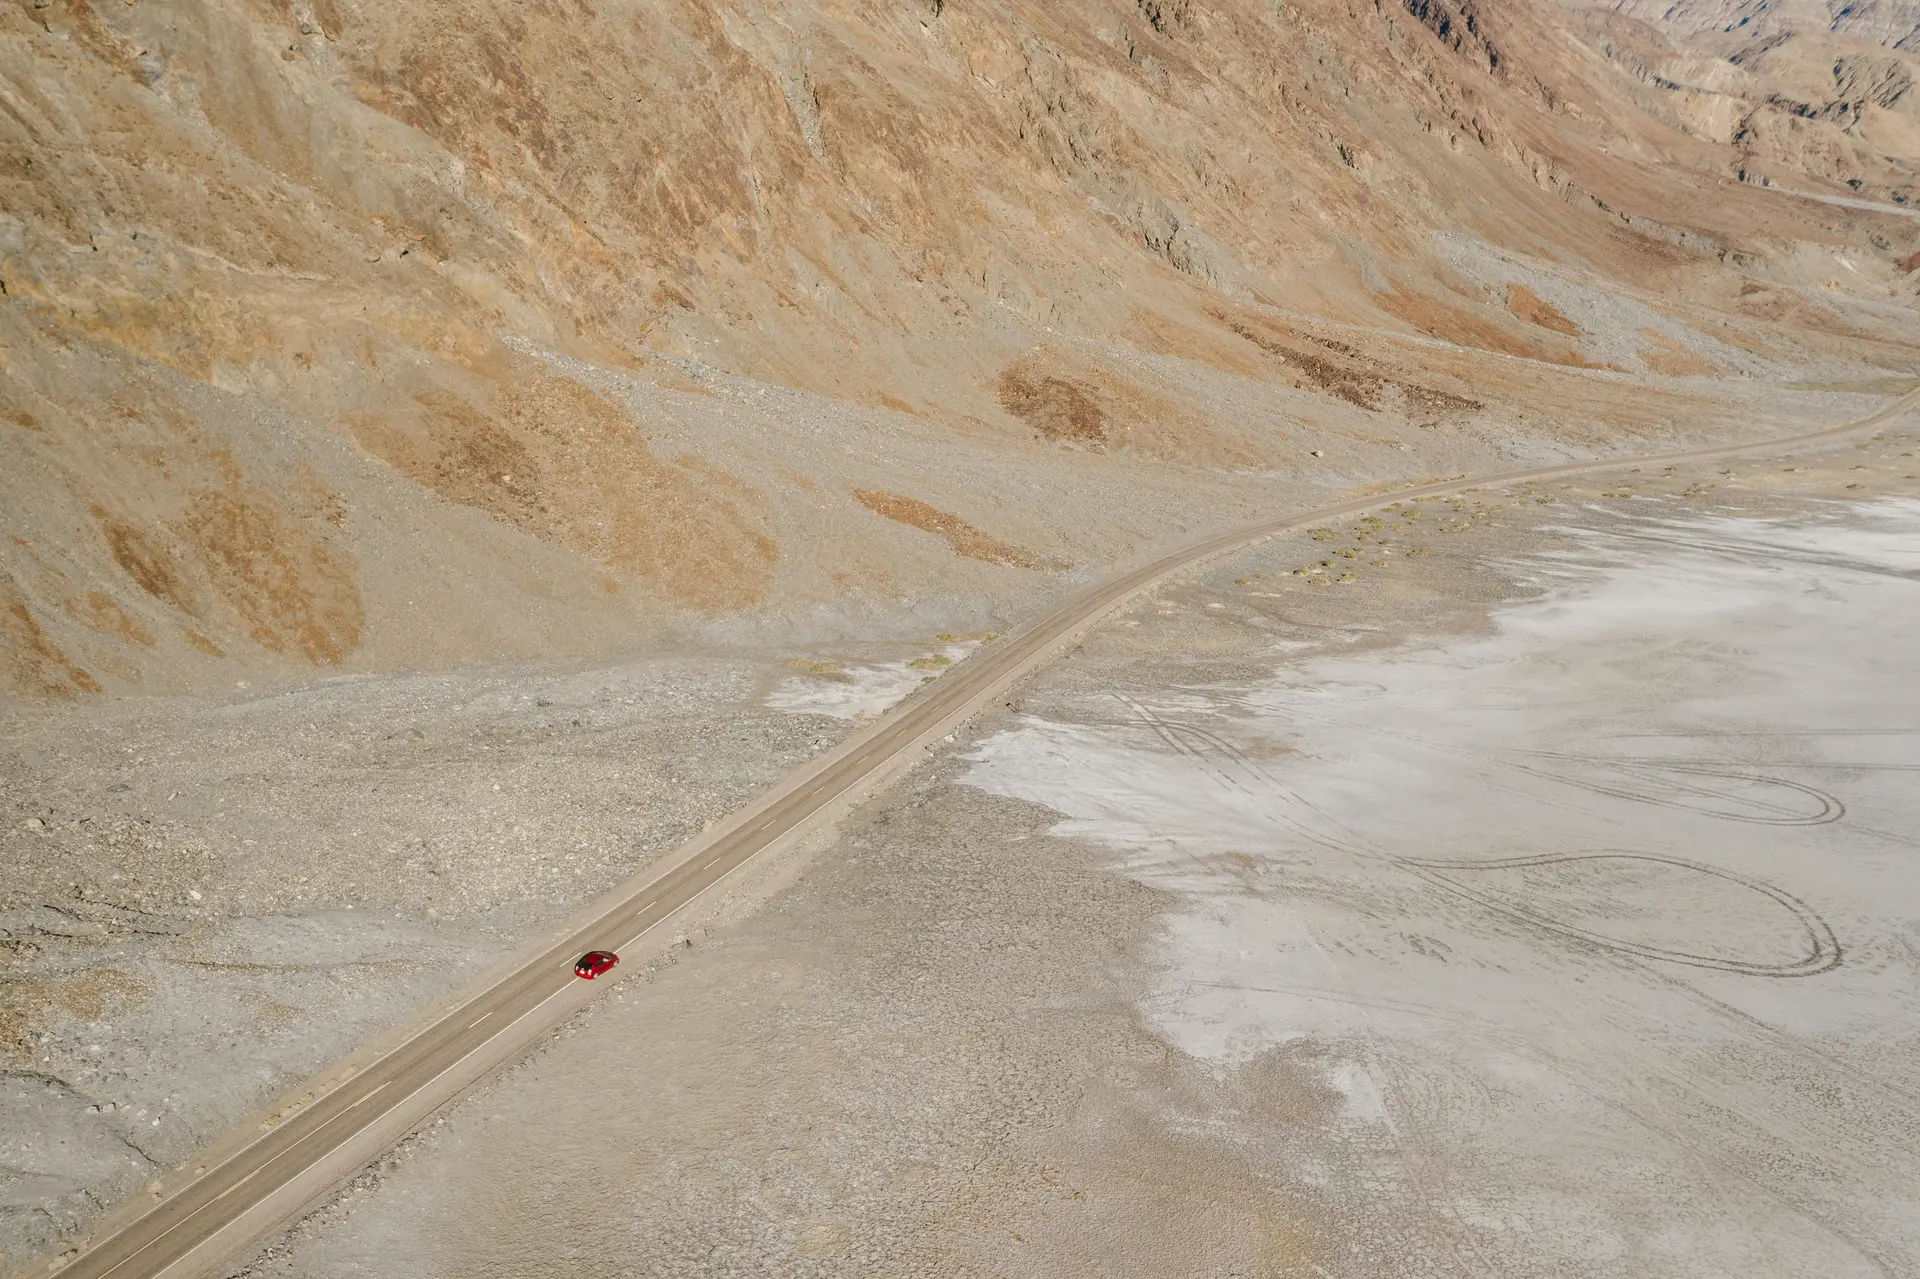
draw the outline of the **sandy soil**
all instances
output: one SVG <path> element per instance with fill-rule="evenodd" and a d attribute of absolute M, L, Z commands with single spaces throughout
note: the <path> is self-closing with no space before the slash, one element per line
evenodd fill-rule
<path fill-rule="evenodd" d="M 1915 974 L 1920 885 L 1913 876 L 1915 534 L 1920 528 L 1916 431 L 1817 456 L 1474 495 L 1273 543 L 1146 599 L 857 818 L 765 909 L 626 982 L 535 1057 L 468 1098 L 236 1274 L 532 1275 L 587 1268 L 661 1274 L 1889 1275 L 1917 1266 Z M 830 731 L 822 706 L 790 722 Z"/>

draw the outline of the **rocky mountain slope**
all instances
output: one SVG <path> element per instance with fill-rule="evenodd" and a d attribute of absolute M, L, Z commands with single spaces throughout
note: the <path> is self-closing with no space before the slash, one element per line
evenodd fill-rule
<path fill-rule="evenodd" d="M 874 634 L 1003 615 L 1156 539 L 1267 509 L 1286 485 L 1348 486 L 1648 439 L 1755 431 L 1767 414 L 1842 415 L 1814 386 L 1884 391 L 1915 368 L 1920 226 L 1893 206 L 1909 199 L 1920 140 L 1907 9 L 1561 7 L 1547 2 L 1267 0 L 541 0 L 427 0 L 403 7 L 350 0 L 17 0 L 0 9 L 0 492 L 9 536 L 0 548 L 0 683 L 22 697 L 179 690 L 540 654 L 628 651 L 651 635 Z"/>
<path fill-rule="evenodd" d="M 1920 99 L 1914 91 L 1920 44 L 1920 5 L 1731 4 L 1723 3 L 1656 5 L 1627 0 L 1587 15 L 1582 29 L 1592 46 L 1643 85 L 1637 105 L 1696 137 L 1732 148 L 1719 164 L 1743 181 L 1804 186 L 1810 177 L 1906 206 L 1915 200 L 1920 144 Z"/>

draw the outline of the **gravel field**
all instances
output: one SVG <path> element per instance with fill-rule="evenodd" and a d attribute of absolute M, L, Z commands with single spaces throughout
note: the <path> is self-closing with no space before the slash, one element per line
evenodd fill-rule
<path fill-rule="evenodd" d="M 1910 631 L 1920 611 L 1914 431 L 1813 456 L 1468 495 L 1268 544 L 1146 598 L 844 826 L 764 907 L 632 974 L 533 1057 L 467 1098 L 233 1273 L 251 1275 L 783 1274 L 1890 1275 L 1918 1266 L 1920 881 L 1912 870 L 1919 712 Z M 846 723 L 790 703 L 782 718 L 804 738 Z"/>
<path fill-rule="evenodd" d="M 0 1257 L 28 1256 L 225 1131 L 296 1097 L 286 1091 L 399 1026 L 511 951 L 549 919 L 642 867 L 851 729 L 865 706 L 901 696 L 965 643 L 931 641 L 817 655 L 758 652 L 649 659 L 611 667 L 524 667 L 391 679 L 349 679 L 222 706 L 189 699 L 136 699 L 75 712 L 21 712 L 5 725 L 1 904 L 0 1044 L 7 1056 L 0 1116 L 10 1147 L 0 1165 Z M 763 704 L 781 698 L 835 705 L 846 717 L 786 715 Z"/>

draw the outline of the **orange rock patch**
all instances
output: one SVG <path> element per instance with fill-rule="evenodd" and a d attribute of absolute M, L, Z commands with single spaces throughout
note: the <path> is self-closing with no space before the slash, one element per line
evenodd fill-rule
<path fill-rule="evenodd" d="M 95 506 L 93 513 L 114 562 L 145 592 L 203 624 L 235 619 L 248 638 L 268 651 L 322 665 L 336 665 L 358 645 L 366 619 L 351 554 L 316 521 L 291 519 L 280 511 L 271 493 L 237 482 L 195 491 L 182 514 L 164 526 L 143 525 Z M 144 628 L 108 600 L 88 624 L 111 631 L 117 613 L 127 626 Z M 210 655 L 221 656 L 219 647 L 192 630 L 188 641 Z M 129 632 L 126 636 L 150 644 L 152 638 Z"/>
<path fill-rule="evenodd" d="M 1302 344 L 1302 335 L 1276 326 L 1263 317 L 1231 315 L 1223 312 L 1216 316 L 1239 336 L 1292 367 L 1312 389 L 1332 395 L 1363 409 L 1375 409 L 1388 380 L 1353 361 L 1333 358 L 1307 350 Z M 1326 349 L 1338 356 L 1351 356 L 1351 349 L 1340 343 L 1326 343 Z"/>
<path fill-rule="evenodd" d="M 65 608 L 69 614 L 94 630 L 113 637 L 134 642 L 146 647 L 153 647 L 155 639 L 150 629 L 139 619 L 126 612 L 116 601 L 98 590 L 90 590 L 82 597 L 70 602 Z"/>
<path fill-rule="evenodd" d="M 1527 322 L 1554 332 L 1570 336 L 1579 335 L 1580 329 L 1570 318 L 1526 287 L 1518 283 L 1509 283 L 1505 305 L 1510 313 Z"/>
<path fill-rule="evenodd" d="M 1244 377 L 1262 377 L 1264 371 L 1255 360 L 1249 358 L 1235 338 L 1246 336 L 1234 330 L 1233 337 L 1214 329 L 1202 329 L 1136 306 L 1122 335 L 1127 341 L 1148 352 L 1196 361 L 1223 372 Z M 1217 314 L 1213 318 L 1219 323 L 1223 318 Z"/>
<path fill-rule="evenodd" d="M 1388 376 L 1383 367 L 1346 342 L 1284 327 L 1262 315 L 1221 313 L 1215 317 L 1264 353 L 1283 361 L 1300 386 L 1339 398 L 1362 409 L 1379 410 L 1390 391 L 1399 391 L 1407 411 L 1431 424 L 1448 414 L 1473 412 L 1485 407 L 1478 401 L 1443 390 Z"/>
<path fill-rule="evenodd" d="M 191 615 L 197 615 L 198 609 L 167 549 L 155 544 L 142 529 L 95 506 L 92 512 L 115 563 L 149 594 Z"/>
<path fill-rule="evenodd" d="M 1525 358 L 1539 358 L 1536 350 L 1497 325 L 1470 312 L 1420 293 L 1396 288 L 1392 293 L 1376 295 L 1373 300 L 1381 308 L 1425 334 L 1455 344 Z"/>
<path fill-rule="evenodd" d="M 102 688 L 92 675 L 75 665 L 39 624 L 12 579 L 0 573 L 0 682 L 12 692 L 67 697 L 77 692 L 96 693 Z"/>
<path fill-rule="evenodd" d="M 240 616 L 252 641 L 273 652 L 302 658 L 317 665 L 336 665 L 359 641 L 365 621 L 363 605 L 350 562 L 306 526 L 289 521 L 264 501 L 225 490 L 206 490 L 194 496 L 180 530 L 195 545 L 216 594 Z"/>
<path fill-rule="evenodd" d="M 1586 360 L 1573 347 L 1561 345 L 1537 346 L 1511 334 L 1497 324 L 1466 309 L 1415 292 L 1396 289 L 1393 293 L 1375 296 L 1375 302 L 1385 310 L 1432 337 L 1458 345 L 1533 360 L 1579 368 L 1605 367 Z M 1554 317 L 1567 324 L 1573 323 L 1540 299 L 1534 297 L 1546 319 Z M 1543 323 L 1523 316 L 1543 327 L 1559 331 L 1555 323 Z"/>
<path fill-rule="evenodd" d="M 579 383 L 522 364 L 512 380 L 473 400 L 441 387 L 416 391 L 412 411 L 402 415 L 357 414 L 347 419 L 357 442 L 408 477 L 448 501 L 482 510 L 536 538 L 586 556 L 615 573 L 649 583 L 678 604 L 710 613 L 748 608 L 767 596 L 778 546 L 760 530 L 750 512 L 765 501 L 757 489 L 692 454 L 670 463 L 656 455 L 629 414 Z"/>
<path fill-rule="evenodd" d="M 1181 400 L 1094 358 L 1042 349 L 1029 354 L 1003 371 L 993 386 L 1003 410 L 1030 426 L 1040 440 L 1068 447 L 1127 450 L 1170 461 L 1235 466 L 1256 464 L 1263 459 L 1254 443 L 1198 416 Z"/>
<path fill-rule="evenodd" d="M 1670 336 L 1649 328 L 1640 330 L 1643 335 L 1653 339 L 1653 344 L 1638 351 L 1637 356 L 1643 364 L 1654 372 L 1669 376 L 1705 376 L 1718 374 L 1722 371 L 1719 365 L 1691 351 Z"/>
<path fill-rule="evenodd" d="M 959 517 L 939 510 L 920 500 L 879 490 L 855 489 L 852 496 L 876 515 L 944 537 L 955 554 L 989 563 L 1031 570 L 1058 571 L 1070 566 L 1052 558 L 1037 555 L 998 539 Z"/>
<path fill-rule="evenodd" d="M 999 402 L 1007 412 L 1027 423 L 1044 439 L 1053 442 L 1099 445 L 1107 441 L 1107 418 L 1094 387 L 1085 382 L 1014 365 L 1003 372 L 998 383 Z"/>

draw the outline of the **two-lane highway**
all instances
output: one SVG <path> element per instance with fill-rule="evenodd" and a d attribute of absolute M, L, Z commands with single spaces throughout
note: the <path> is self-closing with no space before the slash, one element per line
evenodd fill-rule
<path fill-rule="evenodd" d="M 1294 529 L 1364 513 L 1408 498 L 1453 494 L 1460 490 L 1648 465 L 1696 462 L 1817 445 L 1882 426 L 1920 405 L 1917 391 L 1863 420 L 1822 431 L 1763 443 L 1528 470 L 1420 486 L 1294 514 L 1205 538 L 1089 588 L 948 672 L 880 721 L 791 775 L 763 796 L 672 855 L 576 914 L 566 935 L 523 956 L 516 966 L 278 1124 L 245 1141 L 229 1139 L 225 1155 L 64 1266 L 52 1261 L 35 1274 L 58 1270 L 65 1279 L 135 1279 L 203 1274 L 328 1191 L 488 1071 L 515 1059 L 606 985 L 580 981 L 571 972 L 575 957 L 587 950 L 629 951 L 657 926 L 768 847 L 817 825 L 998 697 L 1108 613 L 1140 592 L 1207 559 Z"/>

